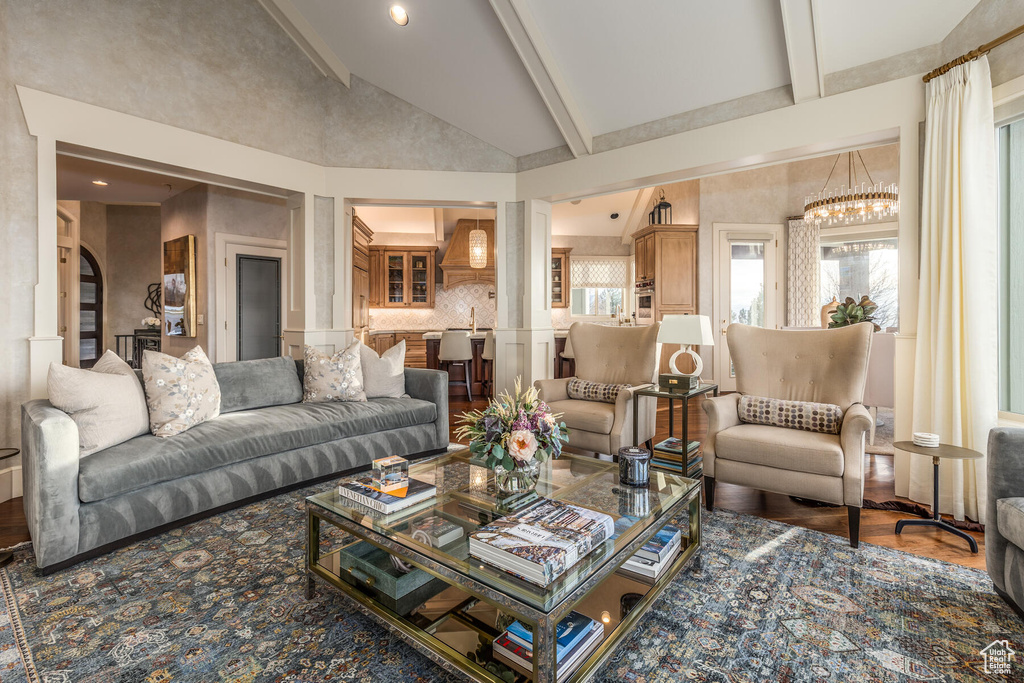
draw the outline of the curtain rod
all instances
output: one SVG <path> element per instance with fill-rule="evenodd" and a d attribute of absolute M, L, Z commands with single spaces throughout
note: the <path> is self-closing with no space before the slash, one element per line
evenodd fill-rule
<path fill-rule="evenodd" d="M 955 67 L 975 59 L 1008 41 L 1023 34 L 1024 34 L 1024 24 L 1003 35 L 931 71 L 922 78 L 925 83 L 947 72 Z"/>

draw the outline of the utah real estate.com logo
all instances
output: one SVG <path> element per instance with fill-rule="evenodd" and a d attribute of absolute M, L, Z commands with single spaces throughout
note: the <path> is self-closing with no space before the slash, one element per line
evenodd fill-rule
<path fill-rule="evenodd" d="M 1010 675 L 1012 666 L 1015 661 L 1016 652 L 1011 648 L 1008 640 L 996 640 L 980 651 L 984 659 L 984 671 L 986 674 L 1003 675 Z"/>

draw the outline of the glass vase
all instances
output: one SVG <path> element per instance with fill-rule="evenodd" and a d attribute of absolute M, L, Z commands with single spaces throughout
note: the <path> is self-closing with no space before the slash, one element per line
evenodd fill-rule
<path fill-rule="evenodd" d="M 504 496 L 521 494 L 535 490 L 539 477 L 539 468 L 537 460 L 533 460 L 523 465 L 518 465 L 509 471 L 499 464 L 495 467 L 495 483 L 498 494 Z"/>

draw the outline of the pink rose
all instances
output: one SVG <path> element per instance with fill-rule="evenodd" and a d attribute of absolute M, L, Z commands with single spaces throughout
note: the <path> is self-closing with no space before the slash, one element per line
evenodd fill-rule
<path fill-rule="evenodd" d="M 525 430 L 518 430 L 512 432 L 509 438 L 508 445 L 509 454 L 519 463 L 525 463 L 532 459 L 538 448 L 537 440 L 532 432 Z"/>

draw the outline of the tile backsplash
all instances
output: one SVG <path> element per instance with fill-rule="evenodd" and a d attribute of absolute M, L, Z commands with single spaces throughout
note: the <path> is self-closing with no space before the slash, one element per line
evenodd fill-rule
<path fill-rule="evenodd" d="M 441 330 L 449 328 L 468 328 L 470 324 L 470 309 L 476 307 L 476 320 L 478 328 L 496 328 L 496 301 L 487 295 L 494 289 L 493 285 L 483 284 L 473 284 L 461 285 L 445 290 L 439 282 L 436 286 L 434 309 L 371 308 L 369 312 L 371 330 Z"/>

